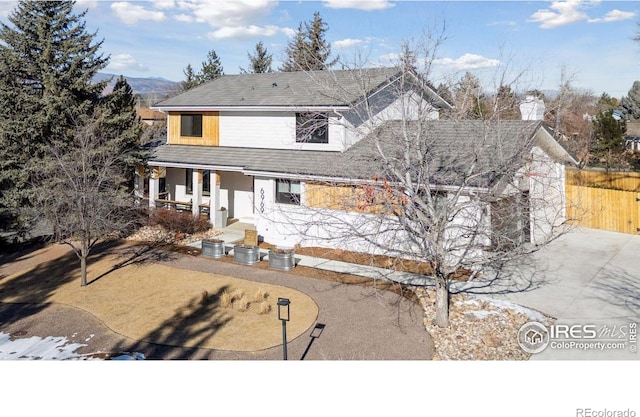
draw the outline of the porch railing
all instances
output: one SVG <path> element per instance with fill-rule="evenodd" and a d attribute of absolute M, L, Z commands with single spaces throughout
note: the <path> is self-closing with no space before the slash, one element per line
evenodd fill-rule
<path fill-rule="evenodd" d="M 174 209 L 177 211 L 192 212 L 193 203 L 190 201 L 188 202 L 164 199 L 155 199 L 155 208 Z M 200 204 L 198 207 L 198 213 L 201 215 L 206 215 L 208 218 L 210 215 L 210 208 L 208 204 Z"/>

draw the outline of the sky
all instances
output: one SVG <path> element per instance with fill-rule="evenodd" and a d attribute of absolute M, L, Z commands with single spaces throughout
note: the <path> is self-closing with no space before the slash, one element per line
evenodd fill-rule
<path fill-rule="evenodd" d="M 86 10 L 87 30 L 104 40 L 101 51 L 110 57 L 110 65 L 103 71 L 133 77 L 159 77 L 174 81 L 184 80 L 183 70 L 189 63 L 198 71 L 209 50 L 214 50 L 220 58 L 226 74 L 236 74 L 249 65 L 247 55 L 261 40 L 273 57 L 273 66 L 276 70 L 281 64 L 286 46 L 300 23 L 310 21 L 317 10 L 328 25 L 326 40 L 331 43 L 333 53 L 346 65 L 388 66 L 393 64 L 403 42 L 416 47 L 424 44 L 425 34 L 443 34 L 444 39 L 436 50 L 430 76 L 433 84 L 456 82 L 467 70 L 478 76 L 489 92 L 501 83 L 511 84 L 518 90 L 555 90 L 562 80 L 569 80 L 574 87 L 599 95 L 605 92 L 617 98 L 626 95 L 635 80 L 640 80 L 640 43 L 632 40 L 640 29 L 640 1 L 445 1 L 342 0 L 300 1 L 248 0 L 176 0 L 126 1 L 77 0 L 77 11 Z M 7 16 L 16 5 L 15 1 L 0 0 L 0 21 L 7 22 Z"/>

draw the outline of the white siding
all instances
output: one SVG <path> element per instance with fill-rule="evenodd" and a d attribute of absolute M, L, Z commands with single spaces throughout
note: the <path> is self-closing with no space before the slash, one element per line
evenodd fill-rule
<path fill-rule="evenodd" d="M 247 220 L 252 219 L 254 214 L 253 199 L 254 194 L 253 185 L 253 177 L 244 175 L 237 172 L 220 172 L 220 206 L 228 209 L 229 217 L 232 217 Z"/>
<path fill-rule="evenodd" d="M 318 209 L 306 207 L 304 182 L 302 185 L 301 206 L 275 203 L 275 178 L 256 178 L 256 223 L 257 229 L 267 242 L 280 246 L 291 247 L 297 245 L 336 248 L 376 254 L 382 254 L 380 247 L 406 248 L 410 241 L 400 225 L 392 226 L 398 220 L 390 215 L 382 225 L 380 216 L 327 209 Z M 454 248 L 468 238 L 468 228 L 474 228 L 478 222 L 482 222 L 481 229 L 489 226 L 488 219 L 483 215 L 486 211 L 482 204 L 463 196 L 459 201 L 461 209 L 447 231 L 447 239 L 453 243 L 449 247 Z M 450 255 L 454 257 L 460 255 L 452 248 Z M 381 245 L 366 241 L 365 235 Z M 487 245 L 491 242 L 487 239 L 479 243 Z M 465 257 L 472 257 L 475 253 L 466 253 Z"/>
<path fill-rule="evenodd" d="M 310 144 L 296 143 L 296 121 L 295 112 L 256 112 L 242 111 L 235 112 L 225 111 L 220 113 L 220 146 L 233 147 L 288 149 L 342 151 L 346 149 L 344 128 L 336 115 L 329 115 L 329 144 Z"/>
<path fill-rule="evenodd" d="M 531 230 L 532 242 L 540 245 L 553 235 L 554 230 L 562 225 L 566 218 L 565 187 L 565 168 L 563 164 L 554 162 L 552 158 L 538 147 L 534 147 L 532 151 L 532 161 L 529 176 L 529 188 L 531 203 Z"/>

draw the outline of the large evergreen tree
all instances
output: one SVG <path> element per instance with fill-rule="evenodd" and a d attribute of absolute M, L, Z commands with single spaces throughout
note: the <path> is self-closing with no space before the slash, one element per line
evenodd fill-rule
<path fill-rule="evenodd" d="M 286 57 L 280 70 L 284 72 L 290 72 L 304 70 L 303 63 L 306 62 L 306 57 L 307 49 L 305 35 L 306 35 L 302 23 L 300 23 L 293 39 L 288 43 L 285 51 Z"/>
<path fill-rule="evenodd" d="M 222 63 L 215 50 L 210 50 L 207 55 L 206 59 L 202 62 L 202 66 L 200 71 L 196 73 L 190 63 L 185 67 L 183 71 L 185 78 L 181 83 L 182 90 L 185 91 L 207 82 L 214 80 L 224 75 Z"/>
<path fill-rule="evenodd" d="M 595 153 L 621 152 L 624 148 L 624 137 L 626 130 L 626 124 L 624 120 L 618 120 L 614 117 L 612 108 L 599 113 L 593 120 L 594 128 L 594 135 L 595 143 L 591 150 Z"/>
<path fill-rule="evenodd" d="M 146 155 L 142 150 L 140 143 L 140 139 L 142 132 L 142 124 L 136 112 L 136 99 L 132 89 L 124 77 L 120 76 L 116 82 L 112 93 L 104 98 L 102 107 L 103 119 L 103 127 L 105 138 L 111 140 L 111 144 L 122 156 L 119 166 L 128 180 L 129 185 L 133 188 L 133 180 L 136 167 Z"/>
<path fill-rule="evenodd" d="M 338 59 L 336 58 L 330 61 L 331 51 L 330 43 L 326 41 L 325 34 L 328 30 L 328 25 L 321 17 L 319 12 L 315 12 L 312 20 L 303 24 L 300 24 L 293 39 L 288 44 L 286 50 L 286 57 L 281 70 L 286 72 L 312 70 L 326 70 L 332 67 Z"/>
<path fill-rule="evenodd" d="M 181 90 L 186 91 L 198 85 L 197 79 L 197 75 L 194 70 L 190 63 L 184 68 L 183 73 L 185 75 L 185 79 L 181 83 Z"/>
<path fill-rule="evenodd" d="M 462 78 L 455 85 L 453 91 L 454 94 L 455 116 L 462 119 L 481 119 L 487 116 L 487 110 L 485 107 L 485 97 L 481 87 L 479 78 L 467 71 Z"/>
<path fill-rule="evenodd" d="M 18 208 L 29 204 L 28 192 L 38 163 L 54 141 L 61 149 L 70 143 L 77 124 L 82 115 L 90 114 L 100 99 L 105 83 L 92 83 L 93 76 L 108 63 L 108 58 L 98 52 L 102 42 L 94 42 L 95 34 L 86 33 L 84 18 L 86 11 L 76 15 L 73 10 L 75 1 L 34 1 L 20 0 L 8 18 L 9 24 L 0 24 L 0 191 L 0 208 L 6 214 L 16 215 Z"/>
<path fill-rule="evenodd" d="M 628 93 L 628 95 L 622 98 L 620 107 L 626 119 L 631 120 L 640 120 L 640 81 L 635 81 L 632 86 Z"/>
<path fill-rule="evenodd" d="M 200 71 L 196 76 L 197 84 L 202 84 L 206 82 L 214 80 L 224 75 L 223 68 L 222 64 L 220 59 L 214 50 L 210 50 L 207 55 L 206 59 L 202 63 L 202 67 Z"/>
<path fill-rule="evenodd" d="M 273 71 L 271 66 L 272 64 L 272 54 L 269 54 L 262 41 L 261 41 L 256 44 L 254 53 L 247 53 L 250 65 L 248 71 L 241 68 L 241 72 L 246 73 L 268 73 Z"/>

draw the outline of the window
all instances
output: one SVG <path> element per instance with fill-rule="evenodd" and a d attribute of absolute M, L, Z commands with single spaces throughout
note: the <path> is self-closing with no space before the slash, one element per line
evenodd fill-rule
<path fill-rule="evenodd" d="M 193 169 L 186 169 L 186 176 L 185 180 L 186 186 L 186 194 L 193 194 Z M 210 170 L 203 170 L 203 195 L 210 195 Z"/>
<path fill-rule="evenodd" d="M 181 136 L 196 137 L 202 137 L 202 114 L 181 114 Z"/>
<path fill-rule="evenodd" d="M 301 143 L 328 143 L 328 118 L 326 114 L 314 113 L 296 113 L 296 142 Z"/>
<path fill-rule="evenodd" d="M 283 204 L 287 204 L 300 205 L 300 199 L 301 187 L 299 181 L 295 181 L 280 179 L 276 179 L 276 202 Z"/>

